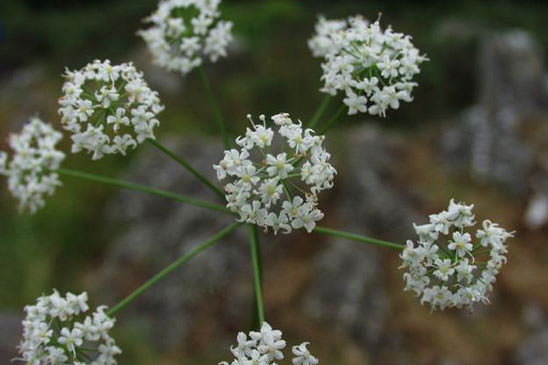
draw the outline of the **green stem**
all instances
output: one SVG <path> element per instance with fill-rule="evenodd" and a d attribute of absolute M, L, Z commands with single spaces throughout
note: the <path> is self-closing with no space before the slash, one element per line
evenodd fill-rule
<path fill-rule="evenodd" d="M 207 241 L 197 246 L 189 252 L 176 260 L 153 277 L 139 287 L 113 307 L 107 311 L 107 315 L 112 316 L 121 309 L 125 307 L 135 299 L 149 289 L 153 285 L 173 271 L 203 251 L 210 247 L 221 239 L 233 232 L 242 223 L 233 223 L 220 231 Z"/>
<path fill-rule="evenodd" d="M 320 105 L 313 116 L 310 120 L 308 125 L 307 127 L 313 129 L 317 124 L 321 117 L 324 113 L 327 108 L 332 97 L 331 95 L 327 94 L 326 94 L 323 99 Z"/>
<path fill-rule="evenodd" d="M 327 122 L 325 126 L 320 129 L 318 133 L 320 135 L 324 134 L 328 130 L 334 125 L 346 109 L 348 107 L 344 104 L 342 104 L 338 109 L 331 119 Z"/>
<path fill-rule="evenodd" d="M 184 159 L 172 151 L 155 139 L 147 139 L 150 143 L 173 159 L 190 172 L 197 178 L 206 185 L 224 200 L 225 196 L 221 189 L 211 182 L 208 178 L 203 175 L 192 166 Z"/>
<path fill-rule="evenodd" d="M 254 278 L 254 287 L 258 318 L 259 324 L 259 328 L 264 321 L 264 314 L 262 293 L 261 280 L 261 267 L 259 249 L 260 251 L 260 244 L 258 234 L 257 227 L 253 225 L 249 225 L 250 244 Z"/>
<path fill-rule="evenodd" d="M 206 74 L 201 65 L 198 69 L 199 75 L 207 96 L 213 108 L 214 113 L 216 122 L 221 134 L 225 148 L 226 149 L 230 149 L 230 141 L 226 127 L 219 108 L 214 96 L 209 82 Z"/>
<path fill-rule="evenodd" d="M 146 186 L 104 176 L 84 172 L 63 168 L 56 171 L 62 175 L 88 180 L 114 186 L 121 188 L 142 192 L 167 198 L 183 202 L 188 204 L 221 212 L 230 213 L 230 211 L 225 207 L 221 205 L 202 200 L 171 192 Z"/>
<path fill-rule="evenodd" d="M 325 234 L 329 235 L 348 239 L 363 243 L 385 247 L 400 250 L 404 250 L 405 246 L 400 244 L 381 240 L 368 237 L 360 235 L 332 229 L 318 226 L 314 228 L 314 232 Z"/>

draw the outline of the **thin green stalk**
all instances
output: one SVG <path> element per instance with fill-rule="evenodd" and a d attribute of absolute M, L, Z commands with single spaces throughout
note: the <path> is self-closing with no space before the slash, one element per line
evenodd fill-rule
<path fill-rule="evenodd" d="M 254 283 L 255 299 L 256 303 L 259 326 L 260 327 L 264 321 L 264 314 L 262 293 L 261 276 L 261 269 L 260 254 L 259 252 L 260 248 L 260 244 L 258 234 L 257 227 L 253 225 L 249 225 L 250 244 L 254 278 Z"/>
<path fill-rule="evenodd" d="M 310 120 L 308 125 L 307 127 L 313 129 L 317 124 L 327 108 L 332 97 L 331 95 L 327 94 L 326 94 L 323 99 L 320 105 L 313 116 Z"/>
<path fill-rule="evenodd" d="M 405 246 L 400 244 L 368 237 L 352 233 L 341 231 L 336 230 L 324 227 L 316 226 L 314 232 L 348 239 L 363 243 L 385 247 L 400 250 L 404 250 Z"/>
<path fill-rule="evenodd" d="M 120 310 L 125 307 L 139 296 L 149 289 L 149 288 L 179 267 L 226 236 L 233 232 L 242 223 L 233 223 L 220 231 L 207 241 L 197 246 L 189 252 L 179 258 L 143 284 L 122 300 L 107 311 L 107 315 L 111 316 Z"/>
<path fill-rule="evenodd" d="M 318 134 L 323 134 L 333 126 L 346 109 L 348 107 L 344 104 L 342 104 L 338 109 L 331 119 L 326 123 L 326 125 L 319 130 Z"/>
<path fill-rule="evenodd" d="M 206 185 L 224 200 L 225 196 L 221 189 L 214 184 L 213 182 L 203 175 L 192 166 L 183 158 L 179 156 L 164 145 L 155 139 L 148 139 L 149 144 L 150 143 L 173 159 L 190 172 L 197 178 Z"/>
<path fill-rule="evenodd" d="M 159 196 L 187 203 L 196 206 L 226 213 L 230 213 L 230 211 L 225 207 L 221 205 L 175 193 L 163 190 L 112 178 L 104 176 L 68 169 L 62 168 L 56 171 L 62 175 L 78 178 L 101 183 L 114 186 L 121 188 L 137 191 Z"/>
<path fill-rule="evenodd" d="M 206 74 L 201 65 L 198 69 L 199 75 L 207 96 L 213 108 L 217 125 L 221 133 L 221 135 L 225 148 L 225 149 L 229 149 L 230 145 L 230 139 L 223 119 L 219 108 L 214 96 L 209 82 Z"/>

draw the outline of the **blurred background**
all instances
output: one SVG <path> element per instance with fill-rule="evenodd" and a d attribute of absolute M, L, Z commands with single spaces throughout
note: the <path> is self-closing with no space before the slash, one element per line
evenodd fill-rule
<path fill-rule="evenodd" d="M 298 233 L 273 239 L 263 236 L 264 290 L 267 321 L 284 331 L 289 344 L 311 341 L 310 349 L 325 364 L 548 364 L 548 142 L 547 3 L 530 1 L 414 1 L 245 1 L 225 0 L 222 5 L 224 17 L 233 21 L 236 39 L 227 58 L 205 67 L 232 133 L 242 132 L 248 114 L 288 112 L 304 121 L 311 117 L 321 100 L 319 59 L 313 59 L 306 45 L 318 13 L 334 18 L 360 13 L 373 20 L 381 10 L 383 24 L 413 36 L 415 45 L 432 59 L 422 67 L 414 102 L 389 111 L 386 120 L 361 115 L 342 118 L 327 140 L 339 173 L 334 190 L 322 194 L 321 208 L 327 213 L 322 225 L 400 242 L 415 237 L 411 223 L 425 223 L 428 214 L 445 210 L 450 198 L 476 204 L 477 220 L 490 219 L 517 233 L 510 243 L 509 261 L 500 275 L 489 306 L 478 306 L 473 313 L 457 311 L 430 313 L 404 288 L 398 253 L 314 234 Z M 229 222 L 225 217 L 158 198 L 65 178 L 64 185 L 35 216 L 20 215 L 2 180 L 0 184 L 0 363 L 7 363 L 15 354 L 24 306 L 50 290 L 89 292 L 91 305 L 113 305 L 149 277 Z M 185 77 L 167 73 L 150 64 L 150 56 L 135 32 L 142 26 L 141 19 L 156 9 L 156 0 L 49 0 L 3 0 L 0 4 L 0 150 L 7 150 L 7 136 L 36 114 L 59 128 L 56 110 L 64 68 L 79 68 L 96 58 L 109 58 L 115 63 L 133 61 L 166 104 L 157 136 L 213 178 L 211 165 L 222 158 L 222 146 L 196 71 Z M 114 335 L 123 351 L 119 364 L 212 364 L 232 358 L 229 349 L 238 330 L 248 331 L 253 322 L 252 272 L 246 234 L 245 228 L 181 268 L 118 314 Z M 125 158 L 107 157 L 95 163 L 84 155 L 69 155 L 65 167 L 105 174 L 208 199 L 215 199 L 183 170 L 145 144 Z M 324 121 L 337 109 L 338 98 L 326 113 Z"/>

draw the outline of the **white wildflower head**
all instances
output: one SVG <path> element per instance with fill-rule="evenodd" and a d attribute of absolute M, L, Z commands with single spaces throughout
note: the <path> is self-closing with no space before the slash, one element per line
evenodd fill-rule
<path fill-rule="evenodd" d="M 109 334 L 110 329 L 114 326 L 115 320 L 105 314 L 106 306 L 98 307 L 93 313 L 89 313 L 88 299 L 86 291 L 78 295 L 68 293 L 63 297 L 55 290 L 51 295 L 38 298 L 36 304 L 25 307 L 26 317 L 23 322 L 23 338 L 19 347 L 20 358 L 16 359 L 31 364 L 116 364 L 115 356 L 120 354 L 121 350 L 116 346 L 115 341 Z"/>
<path fill-rule="evenodd" d="M 137 32 L 146 42 L 153 56 L 154 63 L 170 71 L 177 71 L 185 74 L 202 64 L 202 57 L 207 56 L 211 62 L 215 62 L 221 57 L 225 57 L 228 44 L 232 41 L 232 22 L 219 20 L 220 14 L 218 7 L 221 0 L 165 0 L 159 3 L 158 9 L 144 21 L 151 23 L 151 28 Z"/>
<path fill-rule="evenodd" d="M 314 36 L 307 42 L 314 56 L 323 58 L 322 68 L 324 85 L 321 91 L 333 95 L 341 91 L 345 96 L 343 101 L 348 107 L 348 114 L 367 113 L 384 117 L 388 108 L 398 109 L 401 101 L 408 102 L 412 101 L 412 91 L 418 84 L 412 80 L 420 72 L 419 65 L 427 59 L 411 42 L 411 36 L 393 32 L 391 28 L 382 29 L 378 20 L 371 23 L 359 15 L 343 20 L 329 20 L 319 17 Z"/>
<path fill-rule="evenodd" d="M 277 361 L 284 359 L 283 351 L 286 346 L 286 341 L 282 339 L 282 332 L 271 327 L 267 322 L 263 322 L 260 331 L 252 331 L 247 334 L 240 331 L 237 336 L 237 345 L 231 347 L 231 351 L 235 358 L 232 362 L 222 362 L 218 365 L 275 365 Z M 309 353 L 307 347 L 308 341 L 292 348 L 294 357 L 291 364 L 298 365 L 314 365 L 319 364 L 319 360 Z"/>
<path fill-rule="evenodd" d="M 56 172 L 65 157 L 64 153 L 56 149 L 56 145 L 62 138 L 62 134 L 54 129 L 51 125 L 45 123 L 37 117 L 33 117 L 23 128 L 20 133 L 10 135 L 9 144 L 13 152 L 10 160 L 6 152 L 0 152 L 0 175 L 6 175 L 8 183 L 8 188 L 12 195 L 19 200 L 19 207 L 21 211 L 28 211 L 33 213 L 45 205 L 44 196 L 53 194 L 57 186 L 62 185 Z"/>
<path fill-rule="evenodd" d="M 471 307 L 477 302 L 489 303 L 487 297 L 506 258 L 507 248 L 504 241 L 513 236 L 513 232 L 509 232 L 488 220 L 483 221 L 481 228 L 477 230 L 474 237 L 468 230 L 475 225 L 472 210 L 473 206 L 451 200 L 447 210 L 429 216 L 429 223 L 414 226 L 419 239 L 415 242 L 409 240 L 401 255 L 402 265 L 407 271 L 404 275 L 406 286 L 404 290 L 412 290 L 420 299 L 422 304 L 428 303 L 433 310 L 437 309 Z"/>
<path fill-rule="evenodd" d="M 337 170 L 329 163 L 330 155 L 322 146 L 324 136 L 317 136 L 312 129 L 303 129 L 301 122 L 294 123 L 287 113 L 272 115 L 272 121 L 276 130 L 269 126 L 264 115 L 259 116 L 259 122 L 254 122 L 249 115 L 252 127 L 247 129 L 246 134 L 237 138 L 236 142 L 239 148 L 225 151 L 225 155 L 218 165 L 214 165 L 219 180 L 229 179 L 225 186 L 227 207 L 239 214 L 240 220 L 261 226 L 266 230 L 270 227 L 276 233 L 280 230 L 288 234 L 293 229 L 305 228 L 309 233 L 314 229 L 316 222 L 323 218 L 323 213 L 317 208 L 319 192 L 333 187 L 333 180 Z"/>
<path fill-rule="evenodd" d="M 125 63 L 118 65 L 111 65 L 109 60 L 102 61 L 96 60 L 77 71 L 71 71 L 67 70 L 64 76 L 63 95 L 59 101 L 60 107 L 58 111 L 64 128 L 72 133 L 72 152 L 76 153 L 83 150 L 92 154 L 92 160 L 101 159 L 106 154 L 120 154 L 125 155 L 127 150 L 134 148 L 148 138 L 154 138 L 153 129 L 159 125 L 157 114 L 163 110 L 157 92 L 151 90 L 143 78 L 143 74 L 137 70 L 131 63 Z"/>

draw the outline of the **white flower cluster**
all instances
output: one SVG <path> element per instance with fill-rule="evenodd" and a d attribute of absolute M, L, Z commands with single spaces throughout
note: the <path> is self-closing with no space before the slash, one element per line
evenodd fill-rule
<path fill-rule="evenodd" d="M 56 172 L 65 157 L 64 153 L 56 149 L 56 145 L 62 138 L 62 134 L 54 129 L 51 125 L 45 123 L 37 117 L 32 117 L 19 134 L 12 134 L 9 139 L 9 144 L 13 152 L 12 158 L 9 162 L 7 152 L 0 152 L 0 175 L 5 175 L 8 179 L 8 188 L 14 197 L 19 200 L 19 207 L 21 211 L 27 210 L 33 213 L 45 205 L 44 196 L 53 194 L 57 186 L 62 185 Z"/>
<path fill-rule="evenodd" d="M 474 217 L 472 211 L 473 205 L 468 205 L 451 200 L 448 209 L 437 214 L 430 215 L 429 223 L 422 225 L 413 225 L 419 238 L 417 242 L 408 241 L 406 247 L 400 256 L 403 262 L 401 267 L 407 269 L 404 278 L 406 282 L 405 290 L 411 290 L 421 297 L 421 304 L 428 303 L 432 309 L 458 308 L 465 307 L 471 308 L 478 301 L 488 303 L 487 295 L 491 290 L 502 264 L 506 262 L 507 249 L 504 241 L 513 236 L 513 232 L 509 232 L 488 220 L 483 221 L 482 228 L 477 230 L 475 243 L 470 234 L 466 232 L 466 228 L 475 226 Z M 447 237 L 446 242 L 442 242 L 442 237 Z"/>
<path fill-rule="evenodd" d="M 23 339 L 19 347 L 21 358 L 17 359 L 30 364 L 83 364 L 106 365 L 116 364 L 115 356 L 120 354 L 121 350 L 116 346 L 115 341 L 108 333 L 116 321 L 105 314 L 105 306 L 98 307 L 91 315 L 85 315 L 89 308 L 87 302 L 88 298 L 86 291 L 78 296 L 68 292 L 64 298 L 55 290 L 51 295 L 38 298 L 36 304 L 25 307 L 26 317 L 23 323 Z"/>
<path fill-rule="evenodd" d="M 325 136 L 316 136 L 312 129 L 303 129 L 301 122 L 294 123 L 287 113 L 273 115 L 271 119 L 278 128 L 276 132 L 266 125 L 266 119 L 264 115 L 259 116 L 261 123 L 256 123 L 248 116 L 253 128 L 247 128 L 245 136 L 236 138 L 236 142 L 240 149 L 225 150 L 225 155 L 218 165 L 214 165 L 219 181 L 229 176 L 232 180 L 225 187 L 228 208 L 239 214 L 240 220 L 261 226 L 267 230 L 269 226 L 276 234 L 280 229 L 287 233 L 303 227 L 309 232 L 314 229 L 316 222 L 323 218 L 323 214 L 317 207 L 318 200 L 317 195 L 320 191 L 332 188 L 336 170 L 329 162 L 330 154 L 321 146 Z M 279 146 L 280 153 L 272 153 L 273 146 Z M 272 144 L 276 134 L 280 136 L 278 144 Z"/>
<path fill-rule="evenodd" d="M 165 0 L 160 3 L 158 8 L 146 21 L 153 24 L 149 29 L 137 32 L 146 42 L 153 56 L 154 63 L 170 71 L 178 71 L 185 74 L 202 64 L 202 56 L 208 56 L 211 62 L 216 62 L 219 57 L 226 57 L 228 44 L 232 41 L 232 22 L 219 20 L 220 14 L 218 7 L 221 0 Z"/>
<path fill-rule="evenodd" d="M 237 339 L 238 343 L 235 347 L 231 347 L 231 351 L 235 358 L 231 363 L 225 362 L 218 363 L 220 365 L 276 365 L 276 361 L 284 359 L 284 355 L 282 351 L 286 346 L 286 341 L 282 339 L 282 331 L 273 329 L 267 322 L 263 322 L 260 332 L 252 331 L 248 335 L 242 332 L 238 332 Z M 297 346 L 293 346 L 292 351 L 294 357 L 292 360 L 292 365 L 314 365 L 319 364 L 319 360 L 311 354 L 307 348 L 308 342 L 305 342 Z"/>
<path fill-rule="evenodd" d="M 151 90 L 143 78 L 143 74 L 137 70 L 131 63 L 125 63 L 118 65 L 111 65 L 109 60 L 102 61 L 96 60 L 78 71 L 66 71 L 59 111 L 64 128 L 72 133 L 72 152 L 76 153 L 84 150 L 93 154 L 92 159 L 96 160 L 102 158 L 104 154 L 125 154 L 128 148 L 134 148 L 148 138 L 154 138 L 153 129 L 160 124 L 156 115 L 164 109 L 156 92 Z"/>
<path fill-rule="evenodd" d="M 327 20 L 320 16 L 315 28 L 316 34 L 307 42 L 314 56 L 323 58 L 322 68 L 324 85 L 321 91 L 333 95 L 340 91 L 344 91 L 345 95 L 344 102 L 348 107 L 348 114 L 367 113 L 384 117 L 388 108 L 398 109 L 401 101 L 412 102 L 412 91 L 418 84 L 412 81 L 415 75 L 420 72 L 419 65 L 427 59 L 411 42 L 411 36 L 393 32 L 390 27 L 384 30 L 380 28 L 379 19 L 371 24 L 361 16 L 356 16 L 343 20 Z"/>

